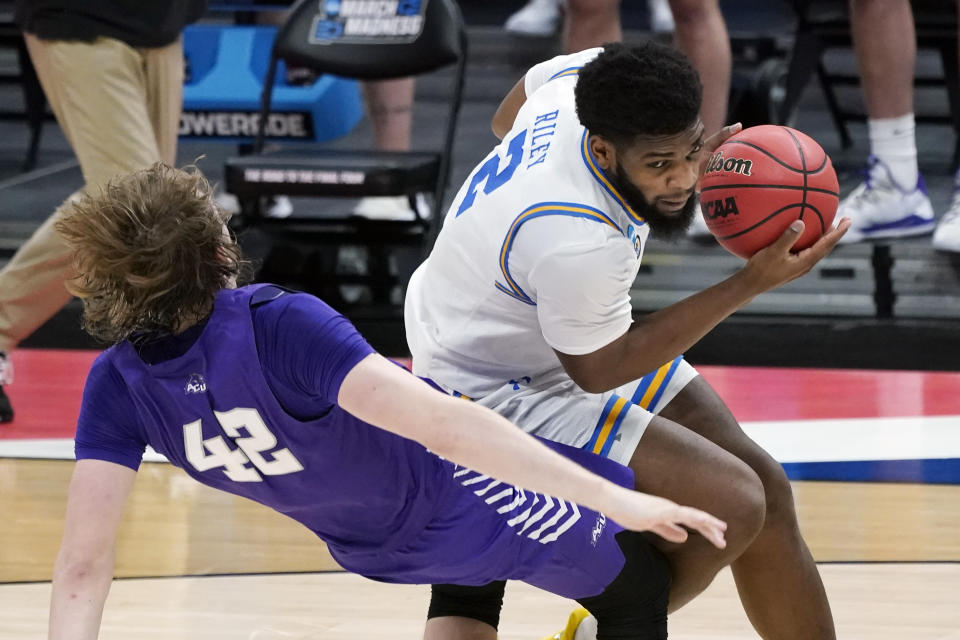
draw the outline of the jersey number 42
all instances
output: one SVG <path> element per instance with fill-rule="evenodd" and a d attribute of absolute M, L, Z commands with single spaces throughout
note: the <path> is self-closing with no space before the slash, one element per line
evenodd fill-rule
<path fill-rule="evenodd" d="M 286 447 L 273 450 L 277 445 L 277 439 L 264 422 L 256 409 L 248 408 L 237 408 L 223 412 L 213 411 L 224 433 L 238 446 L 232 450 L 223 437 L 219 435 L 203 440 L 200 419 L 183 425 L 186 458 L 196 470 L 202 472 L 221 467 L 226 476 L 235 482 L 259 482 L 263 480 L 262 475 L 281 475 L 301 471 L 303 466 Z M 241 438 L 240 429 L 245 429 L 248 435 Z"/>

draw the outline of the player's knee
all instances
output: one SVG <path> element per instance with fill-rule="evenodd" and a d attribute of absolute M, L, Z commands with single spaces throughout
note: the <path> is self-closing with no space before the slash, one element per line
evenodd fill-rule
<path fill-rule="evenodd" d="M 759 533 L 763 527 L 766 516 L 766 497 L 763 484 L 757 474 L 746 464 L 738 461 L 735 470 L 728 475 L 729 481 L 723 508 L 725 514 L 717 513 L 718 517 L 724 518 L 728 522 L 726 555 L 734 554 L 739 555 Z"/>
<path fill-rule="evenodd" d="M 765 508 L 766 512 L 764 524 L 765 527 L 788 527 L 793 528 L 797 526 L 796 512 L 791 485 L 781 465 L 769 456 L 763 456 L 762 460 L 752 466 L 763 483 L 765 498 Z"/>
<path fill-rule="evenodd" d="M 615 580 L 599 595 L 577 600 L 597 618 L 597 640 L 659 640 L 667 637 L 667 616 L 672 573 L 666 557 L 642 536 L 632 532 L 625 531 L 617 534 L 617 540 L 625 559 L 624 567 Z"/>
<path fill-rule="evenodd" d="M 627 607 L 616 614 L 597 619 L 597 640 L 663 640 L 667 638 L 667 618 L 669 599 L 669 590 L 665 589 L 653 599 L 647 602 L 645 606 L 639 606 Z"/>
<path fill-rule="evenodd" d="M 429 619 L 450 616 L 469 618 L 485 623 L 497 630 L 504 596 L 505 582 L 500 581 L 481 586 L 465 586 L 445 584 L 431 585 L 431 598 L 427 618 Z"/>

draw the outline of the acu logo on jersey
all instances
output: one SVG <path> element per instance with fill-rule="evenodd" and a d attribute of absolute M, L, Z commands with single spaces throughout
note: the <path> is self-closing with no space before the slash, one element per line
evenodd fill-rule
<path fill-rule="evenodd" d="M 185 387 L 185 394 L 192 394 L 205 393 L 207 389 L 204 377 L 200 373 L 195 373 L 190 375 Z"/>
<path fill-rule="evenodd" d="M 602 534 L 606 524 L 606 516 L 602 513 L 598 513 L 594 527 L 592 530 L 592 546 L 596 546 Z"/>

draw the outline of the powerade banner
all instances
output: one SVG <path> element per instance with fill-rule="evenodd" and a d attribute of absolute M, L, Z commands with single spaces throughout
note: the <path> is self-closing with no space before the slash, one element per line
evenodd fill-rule
<path fill-rule="evenodd" d="M 179 136 L 218 138 L 255 137 L 258 131 L 260 116 L 259 111 L 213 110 L 185 110 L 181 113 Z M 281 138 L 303 140 L 314 140 L 313 116 L 308 110 L 295 112 L 274 112 L 268 115 L 266 133 L 267 138 Z"/>
<path fill-rule="evenodd" d="M 309 37 L 309 44 L 327 44 L 332 42 L 364 44 L 373 41 L 379 43 L 405 43 L 415 41 L 423 29 L 425 9 L 429 0 L 319 0 L 319 14 L 314 18 Z"/>

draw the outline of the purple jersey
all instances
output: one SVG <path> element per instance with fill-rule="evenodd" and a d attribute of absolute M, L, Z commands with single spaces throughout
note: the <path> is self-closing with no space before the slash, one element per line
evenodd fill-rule
<path fill-rule="evenodd" d="M 623 559 L 612 536 L 621 529 L 594 512 L 563 501 L 517 489 L 442 460 L 417 443 L 362 422 L 335 405 L 341 381 L 356 364 L 374 351 L 345 319 L 316 298 L 261 285 L 219 292 L 210 319 L 180 336 L 116 344 L 97 359 L 88 380 L 77 431 L 76 457 L 103 459 L 136 469 L 147 443 L 204 484 L 255 500 L 301 522 L 328 543 L 332 555 L 347 569 L 380 580 L 405 583 L 450 582 L 481 584 L 495 579 L 520 578 L 571 598 L 596 594 L 618 573 Z M 559 445 L 551 446 L 628 487 L 633 477 L 623 466 Z"/>

